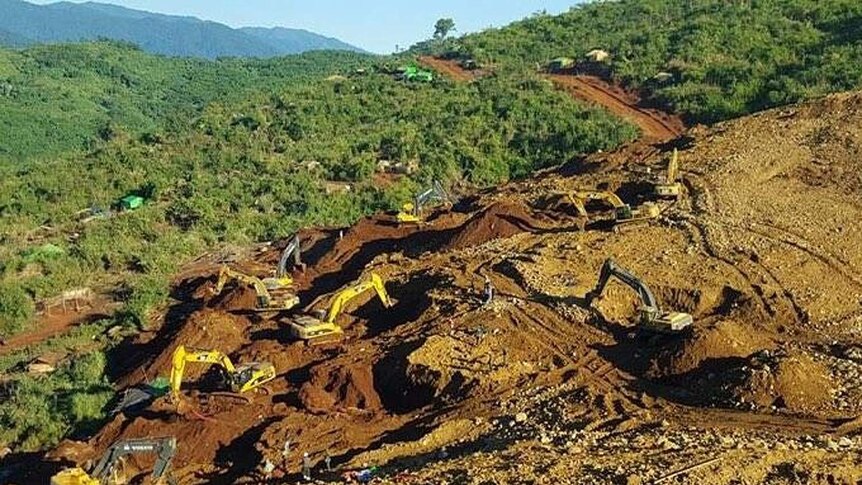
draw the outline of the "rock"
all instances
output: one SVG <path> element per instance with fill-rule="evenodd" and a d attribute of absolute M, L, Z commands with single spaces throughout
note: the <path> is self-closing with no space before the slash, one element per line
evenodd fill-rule
<path fill-rule="evenodd" d="M 515 415 L 515 421 L 519 423 L 523 423 L 527 421 L 528 417 L 526 413 L 524 412 L 520 412 Z"/>
<path fill-rule="evenodd" d="M 626 479 L 626 485 L 642 485 L 643 481 L 642 480 L 639 476 L 635 475 L 629 475 Z"/>
<path fill-rule="evenodd" d="M 848 448 L 853 446 L 853 441 L 847 437 L 845 436 L 840 438 L 837 444 L 841 447 L 844 448 Z"/>

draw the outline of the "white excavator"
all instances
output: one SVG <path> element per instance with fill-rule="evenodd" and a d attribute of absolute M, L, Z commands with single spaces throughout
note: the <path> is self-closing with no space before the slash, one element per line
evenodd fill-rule
<path fill-rule="evenodd" d="M 642 280 L 627 270 L 619 266 L 612 258 L 608 258 L 604 263 L 601 269 L 597 286 L 585 295 L 585 299 L 588 305 L 592 304 L 593 300 L 602 294 L 611 277 L 615 277 L 623 283 L 636 291 L 641 299 L 641 306 L 639 310 L 639 325 L 643 328 L 654 332 L 670 334 L 678 334 L 684 331 L 693 324 L 693 318 L 691 314 L 680 312 L 663 312 L 660 308 L 652 291 Z"/>
<path fill-rule="evenodd" d="M 436 202 L 439 204 L 451 204 L 451 198 L 440 182 L 435 180 L 429 188 L 417 195 L 412 202 L 408 202 L 403 205 L 401 210 L 396 216 L 396 221 L 400 224 L 421 224 L 424 220 L 423 208 L 430 202 Z"/>

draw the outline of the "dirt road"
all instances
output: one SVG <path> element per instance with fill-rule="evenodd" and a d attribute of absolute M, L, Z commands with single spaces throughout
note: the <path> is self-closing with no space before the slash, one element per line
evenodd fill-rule
<path fill-rule="evenodd" d="M 555 85 L 569 93 L 575 98 L 605 107 L 613 113 L 635 124 L 641 128 L 646 139 L 654 141 L 663 141 L 675 138 L 681 134 L 685 127 L 681 119 L 658 110 L 640 107 L 640 100 L 634 95 L 609 84 L 596 76 L 551 74 L 547 76 Z"/>
<path fill-rule="evenodd" d="M 640 127 L 646 142 L 659 142 L 676 138 L 684 131 L 685 125 L 680 118 L 656 109 L 645 108 L 637 95 L 610 84 L 598 77 L 585 75 L 550 74 L 546 76 L 559 88 L 567 92 L 577 99 L 606 108 L 613 113 Z M 457 61 L 440 59 L 432 56 L 421 56 L 418 62 L 457 82 L 469 82 L 482 75 L 482 71 L 471 71 L 463 69 Z"/>
<path fill-rule="evenodd" d="M 99 298 L 79 310 L 72 308 L 65 310 L 61 308 L 56 308 L 35 317 L 35 329 L 11 336 L 0 347 L 0 355 L 7 354 L 65 333 L 75 326 L 104 318 L 108 318 L 118 305 L 103 298 Z"/>
<path fill-rule="evenodd" d="M 478 72 L 463 69 L 457 61 L 440 59 L 432 56 L 421 56 L 418 61 L 423 65 L 457 82 L 468 82 L 473 80 L 478 77 Z"/>

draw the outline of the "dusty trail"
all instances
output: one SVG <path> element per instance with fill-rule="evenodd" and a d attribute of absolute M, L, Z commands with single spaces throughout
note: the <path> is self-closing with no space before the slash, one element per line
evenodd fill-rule
<path fill-rule="evenodd" d="M 17 334 L 5 340 L 0 346 L 0 355 L 4 355 L 64 334 L 74 327 L 78 325 L 108 318 L 120 305 L 101 296 L 89 303 L 85 304 L 78 311 L 74 307 L 74 303 L 69 303 L 70 308 L 64 310 L 58 307 L 48 310 L 37 316 L 38 326 L 33 330 Z"/>
<path fill-rule="evenodd" d="M 640 100 L 629 93 L 626 93 L 595 76 L 576 75 L 550 74 L 546 76 L 556 85 L 570 94 L 577 99 L 602 106 L 617 115 L 640 127 L 646 140 L 655 142 L 666 141 L 677 137 L 684 131 L 684 124 L 680 118 L 657 110 L 640 107 Z"/>
<path fill-rule="evenodd" d="M 441 59 L 433 56 L 420 56 L 418 59 L 421 64 L 457 82 L 468 82 L 477 78 L 481 73 L 464 69 L 457 61 Z"/>

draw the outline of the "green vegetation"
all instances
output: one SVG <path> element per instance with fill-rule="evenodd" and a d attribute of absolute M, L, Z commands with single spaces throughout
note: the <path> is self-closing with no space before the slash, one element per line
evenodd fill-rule
<path fill-rule="evenodd" d="M 435 38 L 413 49 L 470 58 L 492 67 L 495 74 L 461 85 L 438 76 L 424 84 L 399 81 L 391 68 L 412 60 L 323 52 L 279 59 L 206 61 L 155 57 L 123 43 L 107 42 L 0 51 L 0 338 L 37 323 L 35 302 L 84 286 L 120 295 L 124 305 L 112 320 L 86 325 L 37 349 L 0 358 L 0 370 L 12 376 L 0 404 L 0 443 L 30 449 L 50 445 L 65 434 L 97 423 L 112 392 L 104 377 L 103 330 L 113 324 L 137 330 L 152 324 L 151 314 L 169 301 L 169 277 L 194 256 L 223 245 L 240 245 L 283 237 L 306 225 L 347 225 L 365 214 L 400 206 L 420 185 L 436 177 L 455 185 L 487 186 L 572 160 L 585 153 L 610 149 L 637 136 L 636 129 L 605 112 L 580 105 L 536 75 L 536 67 L 562 55 L 577 58 L 596 47 L 612 52 L 611 74 L 623 83 L 649 91 L 653 101 L 669 105 L 696 120 L 716 120 L 860 84 L 862 49 L 857 31 L 862 7 L 852 0 L 727 2 L 678 0 L 626 0 L 589 4 L 558 17 L 539 15 L 506 28 L 454 39 L 447 37 L 455 25 L 443 18 L 435 27 Z M 33 378 L 20 372 L 22 365 L 47 347 L 88 354 L 47 377 Z M 415 165 L 419 171 L 390 185 L 376 171 L 381 159 Z M 135 210 L 120 211 L 120 200 L 131 194 L 147 201 Z M 84 224 L 81 211 L 93 207 L 104 208 L 83 215 L 105 214 Z M 672 74 L 664 83 L 652 79 L 661 70 Z M 331 190 L 332 181 L 350 185 L 349 191 Z"/>
<path fill-rule="evenodd" d="M 623 0 L 616 2 L 595 2 L 576 7 L 560 16 L 539 15 L 500 29 L 493 29 L 442 43 L 432 42 L 418 46 L 419 50 L 432 50 L 439 53 L 452 52 L 474 57 L 481 63 L 532 68 L 560 56 L 581 57 L 592 49 L 603 49 L 611 53 L 611 72 L 618 81 L 635 88 L 646 88 L 654 101 L 670 107 L 696 121 L 709 122 L 731 118 L 774 106 L 859 87 L 862 83 L 862 71 L 858 67 L 862 61 L 862 2 L 855 0 L 766 0 L 729 2 L 718 0 Z M 669 82 L 661 83 L 653 79 L 660 71 L 674 75 Z"/>
<path fill-rule="evenodd" d="M 105 375 L 106 358 L 103 352 L 92 351 L 66 362 L 51 376 L 39 376 L 19 375 L 13 380 L 4 384 L 0 401 L 0 443 L 14 443 L 23 451 L 37 450 L 43 447 L 57 442 L 73 430 L 81 432 L 94 429 L 103 419 L 108 402 L 114 397 L 114 392 Z"/>
<path fill-rule="evenodd" d="M 613 147 L 637 135 L 635 130 L 603 112 L 583 107 L 534 77 L 512 74 L 461 85 L 442 80 L 420 85 L 400 82 L 366 56 L 321 53 L 269 61 L 224 61 L 216 63 L 159 58 L 116 43 L 45 47 L 3 54 L 16 95 L 0 100 L 6 107 L 2 151 L 16 155 L 0 165 L 0 233 L 5 234 L 0 254 L 0 280 L 15 288 L 4 292 L 1 332 L 13 331 L 33 312 L 22 292 L 37 301 L 68 289 L 118 281 L 128 302 L 120 317 L 128 323 L 145 326 L 147 312 L 167 296 L 167 278 L 185 261 L 218 244 L 243 244 L 285 236 L 303 225 L 347 224 L 370 212 L 397 206 L 415 187 L 409 179 L 381 191 L 374 182 L 378 160 L 419 162 L 418 180 L 434 177 L 489 185 L 566 161 L 580 154 Z M 120 200 L 130 194 L 144 197 L 148 202 L 134 211 L 114 211 L 111 216 L 82 224 L 78 212 L 92 206 L 118 208 Z M 33 240 L 60 248 L 48 257 L 32 258 Z M 325 181 L 342 181 L 355 186 L 347 193 L 327 193 Z M 373 73 L 352 74 L 361 59 Z"/>
<path fill-rule="evenodd" d="M 89 44 L 40 46 L 19 51 L 0 49 L 0 162 L 5 158 L 20 161 L 52 156 L 71 150 L 95 149 L 99 144 L 116 136 L 118 131 L 155 134 L 161 130 L 173 132 L 185 129 L 207 104 L 215 100 L 226 103 L 242 100 L 253 91 L 269 90 L 288 83 L 298 83 L 320 78 L 330 73 L 334 66 L 349 71 L 369 63 L 371 57 L 352 53 L 319 52 L 268 60 L 225 59 L 217 61 L 166 58 L 147 54 L 130 45 L 116 42 L 98 42 Z"/>

